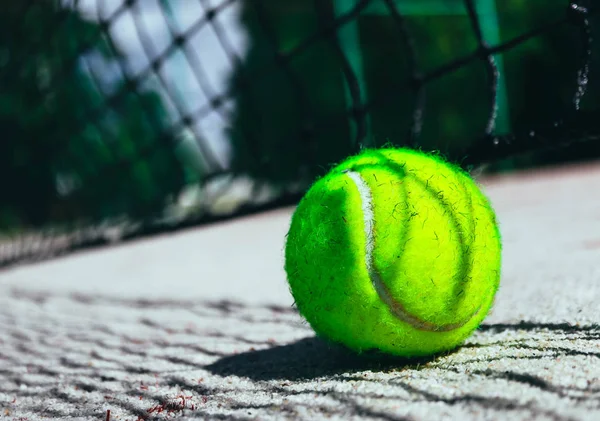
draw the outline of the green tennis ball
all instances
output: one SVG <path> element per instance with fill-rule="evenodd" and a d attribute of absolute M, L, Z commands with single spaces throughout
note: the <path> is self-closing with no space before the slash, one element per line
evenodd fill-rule
<path fill-rule="evenodd" d="M 367 150 L 341 163 L 313 185 L 300 202 L 293 215 L 285 249 L 285 266 L 291 291 L 298 309 L 318 335 L 360 352 L 374 349 L 400 356 L 426 356 L 453 349 L 461 343 L 479 326 L 491 307 L 499 284 L 501 260 L 501 240 L 494 213 L 487 199 L 467 173 L 437 156 L 406 149 Z"/>

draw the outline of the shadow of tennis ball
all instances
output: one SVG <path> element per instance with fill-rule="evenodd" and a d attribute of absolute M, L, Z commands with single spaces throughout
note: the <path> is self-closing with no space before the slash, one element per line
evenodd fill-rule
<path fill-rule="evenodd" d="M 360 355 L 339 345 L 333 344 L 317 337 L 312 337 L 299 340 L 293 343 L 262 350 L 251 351 L 221 358 L 216 362 L 205 367 L 209 372 L 222 376 L 234 375 L 241 377 L 247 377 L 253 380 L 265 380 L 284 379 L 291 380 L 316 378 L 346 372 L 351 372 L 368 370 L 379 371 L 397 370 L 407 368 L 413 368 L 435 360 L 436 356 L 426 358 L 412 359 L 396 357 L 376 352 L 365 352 Z"/>

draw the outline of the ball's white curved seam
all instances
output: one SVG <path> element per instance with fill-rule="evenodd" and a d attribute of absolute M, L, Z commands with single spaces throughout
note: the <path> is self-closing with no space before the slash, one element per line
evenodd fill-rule
<path fill-rule="evenodd" d="M 365 250 L 366 261 L 365 262 L 370 280 L 375 290 L 380 298 L 390 310 L 393 316 L 417 329 L 431 332 L 450 331 L 462 327 L 473 317 L 479 312 L 479 309 L 467 320 L 463 322 L 443 325 L 438 325 L 422 320 L 406 311 L 403 305 L 392 297 L 390 292 L 381 277 L 375 266 L 374 261 L 375 236 L 374 234 L 375 226 L 372 195 L 369 186 L 359 173 L 352 171 L 343 171 L 353 182 L 358 190 L 361 202 L 361 207 L 363 215 L 364 227 L 366 241 Z"/>

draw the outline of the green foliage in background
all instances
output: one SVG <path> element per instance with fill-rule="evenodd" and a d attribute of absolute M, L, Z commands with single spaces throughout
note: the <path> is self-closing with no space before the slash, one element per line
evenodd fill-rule
<path fill-rule="evenodd" d="M 319 14 L 332 15 L 331 1 L 315 2 L 300 0 L 276 1 L 271 0 L 258 2 L 243 1 L 241 23 L 247 33 L 250 44 L 241 64 L 235 71 L 231 83 L 238 91 L 236 98 L 236 113 L 230 133 L 233 146 L 233 167 L 235 171 L 279 183 L 295 180 L 300 176 L 313 177 L 327 166 L 352 150 L 348 120 L 343 118 L 333 119 L 311 131 L 311 123 L 337 112 L 342 112 L 346 106 L 340 60 L 328 38 L 320 40 L 289 62 L 289 67 L 276 62 L 274 49 L 285 53 L 292 51 L 310 35 L 319 30 Z M 322 9 L 318 14 L 315 6 Z"/>
<path fill-rule="evenodd" d="M 396 21 L 388 16 L 367 15 L 358 19 L 368 97 L 375 100 L 383 98 L 382 104 L 372 109 L 372 133 L 378 146 L 390 141 L 397 145 L 405 145 L 408 141 L 417 99 L 415 90 L 409 88 L 408 83 L 412 74 L 407 59 L 409 52 L 406 39 L 402 37 Z M 484 63 L 477 60 L 426 84 L 422 92 L 425 99 L 418 145 L 426 150 L 439 149 L 446 153 L 465 146 L 467 142 L 484 132 L 489 113 L 488 79 Z M 414 42 L 416 71 L 422 76 L 469 54 L 478 47 L 467 15 L 434 16 L 422 14 L 405 16 L 407 30 Z"/>
<path fill-rule="evenodd" d="M 303 122 L 313 117 L 338 115 L 351 106 L 344 87 L 343 66 L 328 39 L 317 42 L 291 61 L 287 70 L 274 60 L 273 46 L 283 54 L 313 36 L 317 30 L 319 14 L 331 17 L 337 1 L 346 4 L 352 0 L 331 0 L 320 2 L 320 10 L 314 9 L 316 2 L 263 0 L 255 2 L 245 1 L 242 22 L 249 36 L 249 51 L 233 77 L 233 87 L 244 87 L 244 72 L 262 68 L 261 78 L 254 78 L 236 96 L 237 113 L 232 129 L 235 169 L 275 181 L 293 180 L 299 168 L 305 168 L 311 178 L 353 150 L 351 120 L 332 119 L 329 125 L 319 126 L 310 142 L 303 142 L 299 136 Z M 548 31 L 501 55 L 503 81 L 508 104 L 495 134 L 522 133 L 539 124 L 551 124 L 568 110 L 572 110 L 582 43 L 577 26 L 566 24 Z M 362 85 L 368 102 L 375 103 L 370 109 L 370 131 L 366 140 L 370 146 L 387 144 L 404 145 L 408 142 L 416 100 L 415 92 L 406 88 L 410 75 L 407 44 L 394 18 L 385 12 L 361 14 L 357 19 L 359 53 L 362 57 Z M 456 159 L 463 149 L 483 136 L 489 113 L 490 94 L 488 74 L 484 60 L 476 60 L 427 84 L 422 129 L 417 145 L 425 149 L 438 149 Z M 413 40 L 419 74 L 428 74 L 477 50 L 477 40 L 467 13 L 462 0 L 449 1 L 453 13 L 428 12 L 425 6 L 417 13 L 413 2 L 412 12 L 403 14 L 407 29 Z M 565 16 L 569 0 L 496 0 L 499 43 L 506 42 Z M 493 164 L 488 171 L 502 171 L 600 156 L 600 147 L 589 142 L 562 149 L 533 154 Z M 598 110 L 600 75 L 591 73 L 588 96 L 581 105 L 590 109 Z M 341 40 L 345 55 L 351 57 L 356 45 L 345 45 Z M 398 9 L 402 13 L 410 2 L 397 0 Z M 298 83 L 304 91 L 304 97 L 297 95 L 293 83 Z M 273 43 L 264 27 L 267 22 L 272 26 Z M 263 17 L 255 10 L 258 6 L 267 11 Z M 594 45 L 594 64 L 597 60 L 598 47 Z M 489 20 L 480 19 L 483 25 L 490 25 Z M 592 22 L 594 32 L 600 22 Z"/>
<path fill-rule="evenodd" d="M 574 111 L 574 99 L 576 90 L 577 73 L 580 69 L 582 52 L 581 31 L 576 25 L 565 24 L 541 36 L 533 38 L 506 53 L 505 57 L 510 103 L 511 120 L 515 131 L 520 132 L 527 131 L 529 127 L 539 124 L 550 124 L 565 115 L 565 111 Z M 569 4 L 568 0 L 507 0 L 498 3 L 503 42 L 507 41 L 526 33 L 539 26 L 560 20 L 564 17 Z M 566 148 L 559 148 L 531 153 L 492 164 L 488 169 L 489 172 L 506 171 L 578 161 L 596 159 L 600 157 L 600 144 L 595 142 L 574 143 Z M 592 34 L 592 60 L 586 94 L 581 103 L 581 110 L 598 112 L 600 108 L 600 46 L 597 41 L 600 34 L 600 21 L 596 15 L 590 19 Z"/>
<path fill-rule="evenodd" d="M 108 108 L 106 92 L 101 90 L 78 56 L 85 45 L 91 48 L 87 52 L 101 56 L 104 61 L 116 60 L 120 54 L 108 39 L 97 36 L 100 29 L 97 24 L 86 20 L 74 12 L 60 7 L 58 1 L 44 0 L 35 2 L 13 0 L 4 2 L 0 20 L 0 165 L 0 229 L 53 222 L 65 222 L 77 217 L 101 218 L 126 214 L 141 217 L 162 208 L 166 196 L 180 190 L 184 178 L 182 167 L 174 153 L 173 138 L 161 135 L 167 127 L 167 120 L 160 98 L 153 92 L 136 92 L 122 83 L 114 90 L 123 92 L 119 100 Z"/>

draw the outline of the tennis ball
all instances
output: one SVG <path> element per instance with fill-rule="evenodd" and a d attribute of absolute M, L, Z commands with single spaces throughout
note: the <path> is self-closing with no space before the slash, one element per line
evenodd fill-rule
<path fill-rule="evenodd" d="M 285 266 L 291 291 L 298 309 L 318 335 L 358 351 L 377 350 L 405 357 L 432 355 L 455 348 L 477 328 L 488 313 L 499 285 L 501 260 L 501 240 L 494 212 L 487 199 L 467 173 L 437 156 L 407 149 L 370 149 L 350 158 L 333 168 L 327 175 L 315 182 L 302 199 L 293 214 L 285 248 Z"/>

